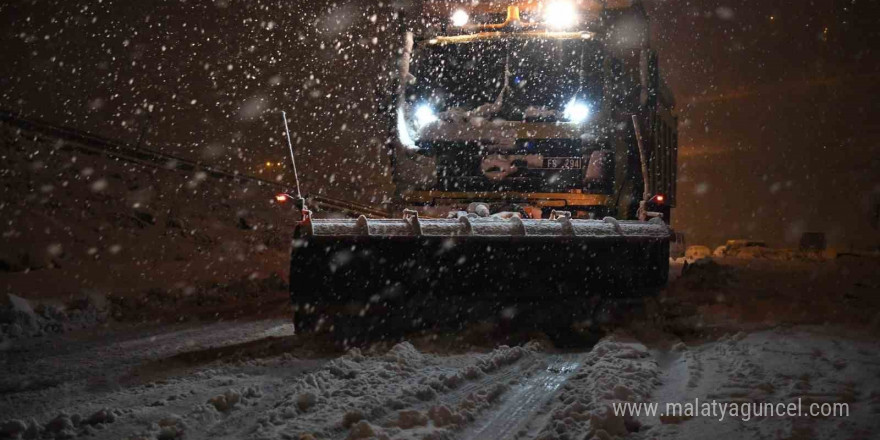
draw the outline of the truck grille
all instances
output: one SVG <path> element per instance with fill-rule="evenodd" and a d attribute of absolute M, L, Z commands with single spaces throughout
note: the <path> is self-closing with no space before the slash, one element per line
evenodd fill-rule
<path fill-rule="evenodd" d="M 566 191 L 572 189 L 599 189 L 595 183 L 585 182 L 585 172 L 589 163 L 590 153 L 601 148 L 598 144 L 585 144 L 579 139 L 518 139 L 512 149 L 500 150 L 478 141 L 459 142 L 445 141 L 424 141 L 417 143 L 423 151 L 437 160 L 437 185 L 432 189 L 446 191 L 528 191 L 532 192 L 547 191 Z M 560 158 L 583 157 L 582 167 L 577 169 L 548 169 L 531 166 L 523 166 L 506 178 L 499 180 L 487 178 L 481 169 L 481 163 L 484 157 L 496 154 L 511 155 L 540 155 L 546 157 Z"/>

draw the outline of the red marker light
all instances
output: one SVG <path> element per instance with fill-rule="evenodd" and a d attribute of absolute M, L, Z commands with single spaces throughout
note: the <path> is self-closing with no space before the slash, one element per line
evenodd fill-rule
<path fill-rule="evenodd" d="M 275 200 L 279 203 L 283 203 L 287 201 L 288 199 L 288 195 L 284 193 L 280 193 L 282 194 L 278 194 L 275 196 Z"/>
<path fill-rule="evenodd" d="M 656 197 L 656 201 L 661 204 L 664 203 L 665 199 L 666 198 L 662 195 L 657 195 Z"/>

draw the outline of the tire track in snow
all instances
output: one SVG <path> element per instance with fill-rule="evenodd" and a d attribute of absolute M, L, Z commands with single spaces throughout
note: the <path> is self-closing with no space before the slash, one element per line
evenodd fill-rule
<path fill-rule="evenodd" d="M 580 367 L 583 361 L 583 355 L 555 355 L 550 357 L 547 367 L 543 371 L 523 379 L 518 384 L 512 385 L 510 389 L 505 395 L 504 401 L 489 414 L 483 417 L 472 427 L 463 432 L 461 438 L 466 440 L 487 439 L 503 439 L 514 438 L 530 424 L 549 400 L 555 395 L 560 386 L 566 382 Z"/>
<path fill-rule="evenodd" d="M 438 399 L 439 403 L 449 405 L 453 405 L 458 403 L 468 395 L 500 383 L 508 383 L 529 374 L 535 367 L 535 363 L 540 361 L 535 358 L 528 358 L 518 361 L 509 367 L 505 367 L 496 372 L 484 375 L 482 378 L 467 383 L 456 388 Z"/>

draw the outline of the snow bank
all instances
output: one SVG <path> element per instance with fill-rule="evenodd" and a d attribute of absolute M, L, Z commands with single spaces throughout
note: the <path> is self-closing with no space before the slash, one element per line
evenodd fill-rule
<path fill-rule="evenodd" d="M 734 268 L 720 264 L 710 258 L 704 258 L 685 265 L 682 270 L 680 279 L 676 281 L 689 290 L 695 291 L 716 290 L 729 285 L 737 276 L 736 271 Z"/>
<path fill-rule="evenodd" d="M 712 257 L 712 252 L 708 247 L 701 245 L 693 245 L 687 247 L 685 254 L 686 259 L 691 262 Z"/>
<path fill-rule="evenodd" d="M 86 417 L 76 414 L 69 414 L 63 411 L 44 425 L 39 424 L 35 419 L 23 420 L 10 420 L 0 424 L 0 438 L 22 438 L 27 439 L 46 438 L 63 439 L 94 435 L 95 431 L 103 429 L 106 424 L 114 423 L 122 413 L 118 410 L 111 410 L 107 408 L 103 408 Z"/>
<path fill-rule="evenodd" d="M 757 259 L 762 259 L 778 261 L 822 261 L 833 260 L 837 258 L 837 251 L 830 249 L 820 251 L 793 249 L 780 249 L 761 246 L 734 247 L 724 246 L 719 246 L 713 251 L 713 256 L 718 257 L 727 257 L 750 260 Z"/>
<path fill-rule="evenodd" d="M 10 344 L 3 341 L 21 338 L 39 336 L 56 333 L 61 333 L 69 330 L 92 327 L 106 322 L 108 314 L 106 308 L 102 307 L 103 301 L 97 300 L 91 296 L 86 296 L 62 306 L 50 304 L 39 304 L 33 307 L 30 302 L 13 294 L 7 294 L 6 305 L 0 305 L 0 350 Z"/>

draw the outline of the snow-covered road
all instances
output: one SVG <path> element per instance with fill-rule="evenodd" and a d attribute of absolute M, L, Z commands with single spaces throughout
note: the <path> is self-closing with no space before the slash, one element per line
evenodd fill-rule
<path fill-rule="evenodd" d="M 290 325 L 281 319 L 196 325 L 124 327 L 110 332 L 74 333 L 43 341 L 23 341 L 3 355 L 4 378 L 0 404 L 4 436 L 67 438 L 84 435 L 110 439 L 147 438 L 256 438 L 260 439 L 449 438 L 475 439 L 552 438 L 869 438 L 880 429 L 880 356 L 877 343 L 815 327 L 783 327 L 684 341 L 674 336 L 644 328 L 615 331 L 593 346 L 563 353 L 536 341 L 519 346 L 476 347 L 449 351 L 425 340 L 376 345 L 365 351 L 334 352 L 330 346 L 293 335 Z M 640 415 L 615 413 L 614 403 L 628 402 L 660 403 L 691 402 L 697 399 L 733 404 L 795 401 L 848 404 L 848 417 L 735 417 Z"/>
<path fill-rule="evenodd" d="M 104 439 L 347 439 L 370 438 L 419 439 L 516 439 L 829 438 L 850 439 L 875 438 L 880 428 L 880 357 L 878 299 L 874 293 L 879 274 L 876 258 L 848 256 L 827 261 L 721 260 L 693 264 L 658 297 L 637 308 L 622 310 L 630 319 L 616 324 L 595 342 L 564 350 L 554 347 L 545 337 L 515 328 L 492 329 L 479 322 L 453 333 L 411 335 L 403 340 L 343 351 L 325 340 L 295 334 L 282 306 L 263 301 L 262 310 L 276 308 L 271 316 L 244 314 L 247 319 L 231 320 L 220 314 L 207 322 L 172 302 L 164 310 L 176 309 L 169 319 L 95 321 L 89 328 L 6 339 L 0 348 L 0 438 L 71 438 L 86 435 Z M 757 414 L 752 405 L 786 405 L 794 403 L 807 412 L 813 404 L 847 411 L 835 416 Z M 695 405 L 708 402 L 710 411 L 671 413 L 666 405 Z M 248 297 L 235 301 L 223 295 L 229 307 L 247 310 Z M 656 404 L 657 413 L 646 414 L 648 406 L 622 408 L 623 404 Z"/>

